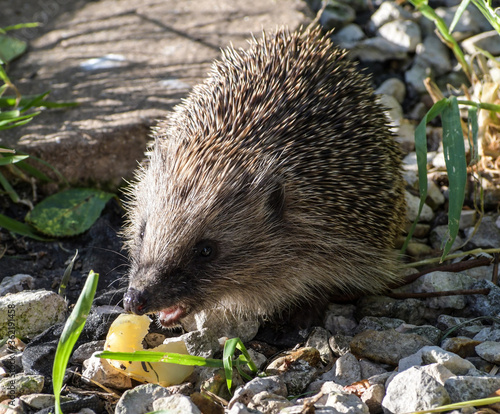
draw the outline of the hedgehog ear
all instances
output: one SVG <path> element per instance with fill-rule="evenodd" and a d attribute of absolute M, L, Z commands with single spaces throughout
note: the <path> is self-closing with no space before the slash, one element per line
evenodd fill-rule
<path fill-rule="evenodd" d="M 285 201 L 285 194 L 284 187 L 282 183 L 276 180 L 272 183 L 270 192 L 268 198 L 267 202 L 271 212 L 271 219 L 276 220 L 282 220 L 284 215 Z"/>

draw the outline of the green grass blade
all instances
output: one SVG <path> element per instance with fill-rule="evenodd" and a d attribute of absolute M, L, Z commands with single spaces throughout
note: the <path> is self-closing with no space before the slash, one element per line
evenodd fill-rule
<path fill-rule="evenodd" d="M 58 293 L 61 297 L 64 297 L 66 288 L 72 272 L 74 265 L 75 262 L 78 255 L 78 249 L 77 249 L 74 256 L 71 260 L 66 269 L 61 280 L 59 288 Z"/>
<path fill-rule="evenodd" d="M 17 97 L 13 96 L 8 96 L 0 98 L 0 107 L 14 107 L 18 103 L 21 108 L 23 107 L 28 103 L 40 95 L 25 95 L 20 99 L 19 103 L 17 101 Z M 40 107 L 51 108 L 61 108 L 74 107 L 79 106 L 79 102 L 62 102 L 42 101 Z"/>
<path fill-rule="evenodd" d="M 24 112 L 29 109 L 33 107 L 37 107 L 44 106 L 43 103 L 43 99 L 51 92 L 49 91 L 46 92 L 36 96 L 32 99 L 25 102 L 22 106 L 21 112 Z"/>
<path fill-rule="evenodd" d="M 464 12 L 470 3 L 471 0 L 462 0 L 454 15 L 454 17 L 451 24 L 450 23 L 449 32 L 452 33 L 455 27 L 462 16 Z"/>
<path fill-rule="evenodd" d="M 500 402 L 500 396 L 498 397 L 491 397 L 482 399 L 466 401 L 442 406 L 426 410 L 421 411 L 417 411 L 407 414 L 421 414 L 432 413 L 457 410 L 462 408 L 488 405 L 498 403 Z"/>
<path fill-rule="evenodd" d="M 493 28 L 500 34 L 500 17 L 496 14 L 496 10 L 491 7 L 491 4 L 486 4 L 485 0 L 472 0 L 473 4 L 477 7 L 488 21 Z"/>
<path fill-rule="evenodd" d="M 54 361 L 53 370 L 53 390 L 54 390 L 56 414 L 62 414 L 60 403 L 60 394 L 63 382 L 65 372 L 68 361 L 74 346 L 84 326 L 91 308 L 92 303 L 97 286 L 99 275 L 90 270 L 86 283 L 77 302 L 66 323 L 58 344 Z"/>
<path fill-rule="evenodd" d="M 52 182 L 53 180 L 51 179 L 46 175 L 35 167 L 23 161 L 21 161 L 16 164 L 18 168 L 19 168 L 27 173 L 32 176 L 44 182 Z"/>
<path fill-rule="evenodd" d="M 443 111 L 442 116 L 443 138 L 443 147 L 449 182 L 449 200 L 448 223 L 448 237 L 443 251 L 442 260 L 444 259 L 450 250 L 459 230 L 459 223 L 465 195 L 465 189 L 467 174 L 467 167 L 465 155 L 465 149 L 459 109 L 457 101 L 455 97 L 451 97 L 448 104 Z"/>
<path fill-rule="evenodd" d="M 38 22 L 32 22 L 30 23 L 22 23 L 5 27 L 0 29 L 1 30 L 7 32 L 7 31 L 16 30 L 24 28 L 32 28 L 40 26 L 40 23 Z"/>
<path fill-rule="evenodd" d="M 4 189 L 14 203 L 18 203 L 20 199 L 19 195 L 17 193 L 11 185 L 10 183 L 0 171 L 0 184 Z"/>
<path fill-rule="evenodd" d="M 36 240 L 43 241 L 49 241 L 50 239 L 42 237 L 35 233 L 35 231 L 33 227 L 26 224 L 20 222 L 2 214 L 0 214 L 0 227 L 1 227 L 9 231 L 20 235 L 29 237 Z"/>
<path fill-rule="evenodd" d="M 231 338 L 226 341 L 224 345 L 223 354 L 223 364 L 227 387 L 230 393 L 231 392 L 232 382 L 233 363 L 232 359 L 233 359 L 237 344 L 238 338 Z"/>
<path fill-rule="evenodd" d="M 8 156 L 0 156 L 0 166 L 16 163 L 17 163 L 29 157 L 28 155 L 10 155 Z"/>
<path fill-rule="evenodd" d="M 468 126 L 469 134 L 470 146 L 472 150 L 470 165 L 476 164 L 479 160 L 478 145 L 478 130 L 479 130 L 477 113 L 478 115 L 478 110 L 476 106 L 473 106 L 468 109 Z"/>
<path fill-rule="evenodd" d="M 8 111 L 0 112 L 0 120 L 12 120 L 16 118 L 20 117 L 20 111 L 18 110 L 10 110 L 12 111 Z"/>
<path fill-rule="evenodd" d="M 447 103 L 447 99 L 442 99 L 434 104 L 428 111 L 415 130 L 415 146 L 418 170 L 420 201 L 416 219 L 412 224 L 404 243 L 400 253 L 404 254 L 413 234 L 417 224 L 427 197 L 427 140 L 426 129 L 427 123 L 431 121 L 443 111 Z"/>
<path fill-rule="evenodd" d="M 191 355 L 166 352 L 155 352 L 146 350 L 144 351 L 138 351 L 130 353 L 123 352 L 103 351 L 95 354 L 97 357 L 107 359 L 131 361 L 150 362 L 161 362 L 172 363 L 180 365 L 195 366 L 202 366 L 214 368 L 220 368 L 224 366 L 221 360 L 200 357 Z"/>

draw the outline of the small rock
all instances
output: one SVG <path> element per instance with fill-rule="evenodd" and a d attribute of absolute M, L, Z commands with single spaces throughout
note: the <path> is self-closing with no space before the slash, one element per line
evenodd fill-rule
<path fill-rule="evenodd" d="M 332 351 L 335 356 L 339 357 L 349 352 L 350 352 L 350 343 L 352 340 L 352 336 L 340 335 L 334 335 L 329 338 L 329 345 Z"/>
<path fill-rule="evenodd" d="M 357 333 L 369 330 L 384 331 L 390 329 L 396 329 L 401 325 L 405 323 L 405 321 L 400 319 L 384 317 L 365 316 L 360 321 L 358 326 L 354 332 Z"/>
<path fill-rule="evenodd" d="M 20 399 L 23 403 L 27 404 L 30 408 L 40 410 L 46 408 L 52 407 L 55 403 L 55 399 L 54 395 L 48 394 L 41 394 L 35 393 L 33 394 L 25 395 L 20 397 Z"/>
<path fill-rule="evenodd" d="M 113 322 L 120 314 L 124 313 L 124 309 L 119 306 L 102 305 L 100 306 L 93 306 L 82 331 L 81 338 L 90 341 L 96 341 L 105 339 Z"/>
<path fill-rule="evenodd" d="M 393 43 L 406 52 L 414 52 L 421 41 L 421 33 L 418 24 L 410 20 L 395 20 L 386 23 L 379 28 L 378 32 L 381 37 Z"/>
<path fill-rule="evenodd" d="M 332 407 L 339 413 L 360 414 L 369 414 L 369 410 L 367 405 L 357 396 L 353 394 L 348 394 L 330 393 L 325 405 Z"/>
<path fill-rule="evenodd" d="M 357 58 L 364 62 L 383 62 L 389 60 L 401 60 L 407 58 L 407 53 L 398 46 L 388 40 L 381 37 L 375 37 L 371 38 L 365 39 L 357 43 L 350 51 L 350 58 Z"/>
<path fill-rule="evenodd" d="M 444 204 L 446 200 L 440 189 L 433 180 L 428 180 L 428 192 L 426 202 L 431 208 L 435 210 L 436 209 L 440 206 Z"/>
<path fill-rule="evenodd" d="M 93 341 L 85 343 L 79 346 L 73 353 L 70 360 L 74 363 L 78 364 L 82 364 L 86 360 L 92 357 L 93 354 L 98 351 L 102 351 L 104 348 L 105 340 L 99 341 Z"/>
<path fill-rule="evenodd" d="M 380 95 L 384 94 L 387 95 L 392 96 L 401 104 L 402 104 L 406 95 L 406 89 L 404 82 L 398 78 L 393 77 L 386 80 L 375 90 L 375 94 Z"/>
<path fill-rule="evenodd" d="M 452 403 L 470 400 L 474 400 L 488 397 L 491 394 L 500 388 L 500 377 L 495 377 L 463 376 L 458 376 L 449 379 L 445 382 L 444 386 L 448 392 Z"/>
<path fill-rule="evenodd" d="M 153 402 L 153 410 L 156 411 L 164 410 L 172 414 L 201 414 L 201 412 L 195 404 L 191 401 L 189 397 L 179 394 L 176 394 L 164 397 L 158 399 Z"/>
<path fill-rule="evenodd" d="M 413 222 L 417 219 L 417 215 L 420 202 L 419 197 L 413 195 L 406 190 L 405 193 L 407 204 L 407 214 L 408 220 Z M 424 204 L 421 214 L 418 221 L 425 222 L 430 222 L 434 217 L 434 213 L 430 207 L 426 204 Z"/>
<path fill-rule="evenodd" d="M 410 241 L 407 246 L 406 253 L 408 255 L 416 258 L 430 255 L 434 250 L 428 244 L 414 241 Z"/>
<path fill-rule="evenodd" d="M 260 414 L 260 412 L 252 409 L 250 409 L 245 405 L 241 403 L 237 402 L 227 411 L 227 414 Z"/>
<path fill-rule="evenodd" d="M 26 274 L 17 274 L 13 276 L 8 276 L 4 277 L 0 283 L 0 297 L 4 296 L 8 293 L 15 293 L 20 292 L 26 290 L 30 290 L 34 288 L 34 283 L 35 279 L 31 276 Z"/>
<path fill-rule="evenodd" d="M 44 290 L 37 290 L 35 291 L 24 291 L 7 295 L 0 297 L 0 337 L 9 336 L 13 334 L 19 337 L 32 336 L 42 332 L 46 329 L 55 324 L 64 320 L 67 306 L 63 298 L 55 293 Z"/>
<path fill-rule="evenodd" d="M 254 396 L 263 391 L 273 394 L 285 397 L 288 395 L 287 389 L 284 381 L 280 376 L 274 375 L 276 376 L 262 377 L 263 378 L 258 377 L 253 379 L 235 391 L 234 395 L 228 405 L 229 410 L 237 403 L 248 404 Z"/>
<path fill-rule="evenodd" d="M 485 341 L 475 347 L 476 353 L 482 358 L 489 362 L 496 364 L 500 364 L 500 342 L 489 341 Z"/>
<path fill-rule="evenodd" d="M 280 374 L 287 387 L 289 394 L 296 395 L 300 394 L 319 373 L 320 357 L 319 351 L 314 348 L 301 348 L 296 351 L 292 351 L 289 355 L 278 358 L 271 363 L 266 369 L 266 373 L 273 375 Z"/>
<path fill-rule="evenodd" d="M 465 235 L 468 240 L 471 235 L 469 242 L 471 248 L 496 248 L 500 243 L 500 230 L 495 224 L 497 217 L 489 216 L 484 216 L 482 219 L 476 232 L 473 236 L 472 235 L 474 228 L 469 228 L 464 231 Z"/>
<path fill-rule="evenodd" d="M 404 320 L 405 322 L 417 325 L 424 323 L 424 316 L 426 312 L 425 304 L 421 301 L 417 299 L 412 299 L 398 300 L 381 296 L 365 296 L 359 300 L 357 304 L 356 315 L 357 319 L 361 319 L 365 316 L 374 316 L 381 317 L 385 316 Z"/>
<path fill-rule="evenodd" d="M 40 375 L 34 375 L 16 374 L 13 376 L 0 379 L 0 402 L 9 399 L 13 399 L 22 395 L 27 395 L 35 393 L 41 393 L 44 385 L 44 377 Z"/>
<path fill-rule="evenodd" d="M 422 325 L 418 326 L 409 324 L 403 324 L 396 328 L 395 329 L 396 331 L 401 333 L 408 334 L 408 333 L 415 334 L 425 337 L 435 345 L 439 344 L 442 336 L 442 331 L 439 329 L 431 325 Z"/>
<path fill-rule="evenodd" d="M 452 69 L 452 64 L 450 59 L 449 50 L 445 44 L 434 34 L 426 36 L 423 42 L 417 46 L 416 51 L 417 54 L 414 65 L 419 65 L 423 67 L 427 66 L 431 68 L 435 76 L 440 76 L 451 71 Z"/>
<path fill-rule="evenodd" d="M 386 108 L 385 112 L 390 121 L 393 126 L 399 126 L 403 117 L 403 110 L 401 105 L 396 98 L 391 95 L 382 94 L 378 96 L 379 103 Z"/>
<path fill-rule="evenodd" d="M 341 48 L 346 49 L 350 49 L 354 47 L 359 41 L 365 38 L 365 35 L 362 29 L 357 24 L 351 23 L 342 28 L 334 33 L 331 37 L 332 42 L 337 45 Z"/>
<path fill-rule="evenodd" d="M 431 230 L 430 239 L 431 244 L 434 249 L 439 250 L 443 248 L 447 239 L 448 235 L 448 225 L 440 225 L 435 227 Z M 453 251 L 459 248 L 464 244 L 464 240 L 458 235 L 452 245 L 452 251 Z"/>
<path fill-rule="evenodd" d="M 388 385 L 385 396 L 382 403 L 385 412 L 394 413 L 398 413 L 411 412 L 421 410 L 425 410 L 450 403 L 450 397 L 444 386 L 426 372 L 426 367 L 413 367 L 396 375 Z"/>
<path fill-rule="evenodd" d="M 427 292 L 438 292 L 469 289 L 473 285 L 474 280 L 466 275 L 461 273 L 435 271 L 427 274 L 421 277 L 410 285 L 412 289 L 415 293 Z M 466 304 L 466 298 L 462 295 L 455 295 L 451 296 L 447 296 L 431 298 L 426 298 L 426 303 L 429 308 L 436 309 L 443 309 L 447 308 L 456 309 L 463 309 Z"/>
<path fill-rule="evenodd" d="M 361 380 L 361 368 L 359 363 L 355 356 L 350 353 L 348 353 L 338 358 L 333 368 L 329 371 L 323 374 L 320 378 L 321 381 L 333 381 L 338 384 L 345 386 Z"/>
<path fill-rule="evenodd" d="M 500 342 L 500 329 L 493 327 L 488 327 L 481 329 L 473 338 L 473 340 L 482 342 L 487 341 L 491 341 Z"/>
<path fill-rule="evenodd" d="M 130 389 L 132 386 L 132 379 L 109 364 L 108 360 L 93 356 L 83 362 L 84 369 L 82 375 L 83 379 L 91 380 L 102 385 L 117 389 Z"/>
<path fill-rule="evenodd" d="M 481 343 L 479 340 L 476 340 L 465 337 L 457 336 L 459 337 L 455 337 L 447 338 L 442 342 L 441 347 L 443 350 L 451 352 L 458 355 L 463 358 L 477 355 L 474 348 Z"/>
<path fill-rule="evenodd" d="M 359 364 L 361 371 L 361 378 L 365 379 L 368 378 L 386 373 L 388 371 L 382 365 L 368 360 L 362 359 L 360 361 L 359 359 Z"/>
<path fill-rule="evenodd" d="M 392 365 L 397 365 L 399 360 L 415 353 L 423 347 L 432 344 L 429 340 L 419 335 L 413 334 L 402 334 L 392 330 L 388 330 L 381 332 L 371 330 L 367 330 L 355 336 L 350 346 L 353 354 L 360 358 L 368 358 L 374 361 L 385 363 Z"/>
<path fill-rule="evenodd" d="M 411 19 L 412 17 L 411 13 L 402 8 L 402 7 L 391 1 L 383 1 L 378 9 L 372 15 L 370 19 L 370 25 L 372 30 L 378 28 L 387 23 L 396 20 L 400 20 Z"/>
<path fill-rule="evenodd" d="M 437 327 L 443 331 L 446 331 L 457 326 L 469 321 L 469 319 L 465 318 L 455 317 L 447 315 L 439 315 L 437 322 Z M 454 331 L 457 336 L 464 336 L 470 338 L 472 338 L 480 332 L 483 327 L 479 321 L 477 321 L 461 326 Z"/>
<path fill-rule="evenodd" d="M 326 329 L 319 327 L 314 327 L 309 336 L 305 345 L 305 347 L 311 347 L 317 349 L 319 352 L 323 363 L 327 364 L 333 360 L 333 355 L 328 342 L 329 333 Z"/>
<path fill-rule="evenodd" d="M 396 137 L 395 138 L 400 145 L 403 152 L 408 153 L 415 149 L 415 127 L 412 121 L 405 119 L 400 119 L 400 125 L 392 128 L 393 131 Z"/>
<path fill-rule="evenodd" d="M 354 312 L 357 308 L 353 305 L 346 305 L 330 304 L 327 310 L 325 315 L 323 324 L 326 329 L 335 335 L 341 334 L 342 335 L 347 335 L 353 332 L 357 325 L 356 320 L 354 316 Z"/>
<path fill-rule="evenodd" d="M 363 393 L 361 396 L 361 400 L 366 404 L 368 408 L 370 413 L 373 414 L 382 412 L 382 402 L 385 395 L 385 389 L 384 385 L 380 384 L 375 384 L 369 386 Z"/>
<path fill-rule="evenodd" d="M 165 388 L 155 384 L 144 384 L 128 390 L 122 395 L 115 408 L 115 414 L 129 414 L 144 413 L 152 411 L 154 401 L 161 398 L 169 396 L 170 392 Z"/>
<path fill-rule="evenodd" d="M 400 372 L 401 372 L 414 366 L 419 366 L 437 363 L 443 366 L 456 375 L 464 375 L 475 370 L 473 364 L 466 360 L 451 352 L 446 351 L 439 347 L 435 346 L 424 346 L 416 353 L 400 360 L 398 368 Z"/>
<path fill-rule="evenodd" d="M 166 338 L 164 342 L 165 343 L 184 341 L 187 349 L 190 355 L 200 356 L 206 358 L 213 358 L 214 354 L 220 350 L 220 345 L 217 336 L 208 328 L 202 328 L 204 329 L 189 332 L 178 337 L 170 338 Z"/>
<path fill-rule="evenodd" d="M 419 94 L 423 94 L 427 92 L 426 87 L 422 81 L 431 75 L 431 70 L 428 65 L 421 62 L 415 62 L 410 69 L 405 72 L 405 80 L 406 84 Z"/>
<path fill-rule="evenodd" d="M 320 23 L 324 30 L 330 30 L 336 27 L 343 26 L 354 21 L 356 16 L 355 11 L 347 4 L 342 2 L 336 1 L 330 1 L 320 17 Z"/>
<path fill-rule="evenodd" d="M 467 300 L 469 308 L 473 315 L 480 316 L 488 316 L 500 314 L 500 287 L 487 280 L 479 280 L 471 286 L 471 289 L 482 289 L 489 288 L 490 292 L 486 295 L 468 295 Z"/>
<path fill-rule="evenodd" d="M 477 214 L 475 210 L 462 210 L 459 225 L 460 230 L 463 230 L 469 227 L 473 227 L 475 225 L 477 218 Z"/>
<path fill-rule="evenodd" d="M 264 391 L 254 396 L 248 405 L 248 408 L 255 409 L 260 412 L 267 413 L 278 413 L 284 408 L 293 406 L 293 403 L 291 402 L 285 397 L 279 395 L 273 394 Z"/>

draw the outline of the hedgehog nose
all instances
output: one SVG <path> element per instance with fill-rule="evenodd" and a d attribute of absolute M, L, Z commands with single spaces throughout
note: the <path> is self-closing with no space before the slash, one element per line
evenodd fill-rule
<path fill-rule="evenodd" d="M 139 315 L 144 315 L 147 311 L 147 299 L 144 294 L 144 293 L 133 288 L 129 288 L 124 296 L 124 307 L 125 311 L 133 313 Z"/>

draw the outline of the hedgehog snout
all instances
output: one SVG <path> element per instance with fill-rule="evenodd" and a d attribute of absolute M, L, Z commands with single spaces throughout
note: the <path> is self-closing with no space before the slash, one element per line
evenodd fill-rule
<path fill-rule="evenodd" d="M 145 293 L 131 287 L 127 291 L 124 296 L 124 308 L 126 312 L 131 312 L 138 315 L 143 315 L 149 311 L 147 311 L 148 303 L 147 296 Z"/>

